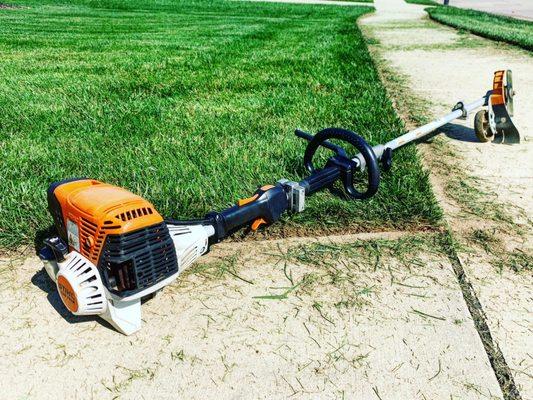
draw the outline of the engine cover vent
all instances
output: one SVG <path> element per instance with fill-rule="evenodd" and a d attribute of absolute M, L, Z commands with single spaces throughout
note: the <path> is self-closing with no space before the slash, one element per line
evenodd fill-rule
<path fill-rule="evenodd" d="M 121 297 L 128 297 L 152 286 L 178 272 L 178 265 L 175 248 L 167 227 L 164 222 L 128 233 L 119 235 L 108 235 L 104 244 L 98 265 L 101 271 L 105 285 L 111 292 Z"/>
<path fill-rule="evenodd" d="M 142 207 L 140 208 L 134 208 L 121 213 L 116 215 L 115 218 L 120 220 L 124 222 L 127 221 L 144 216 L 151 215 L 153 214 L 153 210 L 149 207 Z"/>

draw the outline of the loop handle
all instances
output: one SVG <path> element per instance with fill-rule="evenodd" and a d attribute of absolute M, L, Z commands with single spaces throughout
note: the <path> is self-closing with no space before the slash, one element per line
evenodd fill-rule
<path fill-rule="evenodd" d="M 338 167 L 347 194 L 354 199 L 366 199 L 372 197 L 378 190 L 380 179 L 380 173 L 377 158 L 372 148 L 362 137 L 351 131 L 339 128 L 326 128 L 315 135 L 313 138 L 305 138 L 310 141 L 305 151 L 304 158 L 304 164 L 307 170 L 313 175 L 321 172 L 314 167 L 313 158 L 319 146 L 323 146 L 333 150 L 338 154 L 328 160 L 325 169 L 334 167 Z M 327 139 L 337 139 L 351 144 L 358 150 L 365 160 L 368 173 L 368 182 L 366 190 L 363 193 L 355 189 L 353 182 L 353 172 L 359 167 L 357 163 L 349 158 L 344 149 L 330 143 Z"/>

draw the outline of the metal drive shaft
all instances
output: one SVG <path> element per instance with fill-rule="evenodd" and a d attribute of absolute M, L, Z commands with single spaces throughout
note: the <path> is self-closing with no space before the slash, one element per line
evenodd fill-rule
<path fill-rule="evenodd" d="M 427 124 L 417 128 L 402 135 L 384 144 L 379 144 L 372 147 L 377 158 L 381 160 L 384 153 L 387 148 L 394 150 L 414 141 L 422 138 L 439 128 L 456 119 L 463 117 L 474 110 L 486 104 L 490 92 L 484 96 L 473 102 L 468 104 L 458 103 L 456 107 L 454 107 L 455 110 L 446 115 Z M 361 154 L 357 154 L 353 159 L 353 161 L 358 162 L 359 169 L 363 169 L 365 166 L 365 161 Z"/>

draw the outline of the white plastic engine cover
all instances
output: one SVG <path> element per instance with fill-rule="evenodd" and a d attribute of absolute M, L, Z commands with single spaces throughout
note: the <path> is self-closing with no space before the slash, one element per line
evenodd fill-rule
<path fill-rule="evenodd" d="M 175 246 L 180 273 L 194 263 L 194 261 L 206 252 L 208 248 L 208 238 L 214 234 L 214 229 L 212 226 L 192 225 L 174 225 L 168 224 L 168 229 Z"/>
<path fill-rule="evenodd" d="M 63 302 L 68 309 L 75 315 L 96 315 L 104 313 L 107 308 L 107 301 L 102 281 L 96 266 L 82 255 L 74 251 L 67 255 L 66 259 L 62 262 L 58 263 L 58 271 L 56 280 L 58 291 Z"/>

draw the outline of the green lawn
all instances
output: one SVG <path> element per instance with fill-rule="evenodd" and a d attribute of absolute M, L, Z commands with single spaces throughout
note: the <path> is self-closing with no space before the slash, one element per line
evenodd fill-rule
<path fill-rule="evenodd" d="M 52 224 L 46 209 L 45 191 L 50 181 L 83 175 L 123 186 L 151 200 L 168 217 L 198 217 L 211 210 L 224 207 L 254 191 L 257 185 L 275 182 L 279 178 L 299 179 L 305 175 L 302 160 L 305 143 L 292 135 L 296 127 L 315 131 L 332 125 L 356 130 L 374 144 L 386 140 L 402 130 L 402 124 L 394 112 L 355 20 L 371 8 L 210 1 L 128 1 L 99 0 L 90 1 L 17 1 L 24 8 L 0 11 L 0 157 L 0 247 L 32 242 L 37 231 Z M 441 217 L 426 176 L 422 171 L 414 147 L 399 151 L 392 172 L 384 177 L 379 195 L 370 201 L 350 203 L 325 191 L 309 199 L 307 212 L 286 218 L 285 224 L 278 225 L 278 234 L 292 234 L 297 225 L 307 232 L 405 228 L 434 223 Z"/>
<path fill-rule="evenodd" d="M 435 5 L 442 4 L 442 1 L 438 2 L 434 0 L 405 0 L 406 3 L 416 4 L 423 5 Z"/>
<path fill-rule="evenodd" d="M 330 0 L 333 1 L 338 1 L 351 2 L 355 2 L 362 3 L 360 2 L 367 3 L 372 3 L 375 1 L 373 0 Z"/>
<path fill-rule="evenodd" d="M 442 7 L 428 8 L 427 11 L 432 19 L 444 24 L 457 28 L 466 30 L 478 35 L 491 39 L 505 42 L 519 46 L 529 51 L 533 51 L 533 22 L 501 16 L 479 11 L 457 8 L 456 7 Z"/>

